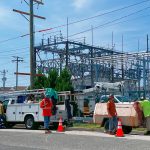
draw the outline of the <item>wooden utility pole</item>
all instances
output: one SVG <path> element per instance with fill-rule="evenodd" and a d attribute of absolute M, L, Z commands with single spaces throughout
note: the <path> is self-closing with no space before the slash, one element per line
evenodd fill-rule
<path fill-rule="evenodd" d="M 35 78 L 34 74 L 36 74 L 36 51 L 34 49 L 34 17 L 41 19 L 45 19 L 46 18 L 36 15 L 34 15 L 34 3 L 37 3 L 39 6 L 39 4 L 43 5 L 43 4 L 42 0 L 41 1 L 39 0 L 29 0 L 30 2 L 28 3 L 24 0 L 29 6 L 30 8 L 30 12 L 28 13 L 29 12 L 24 12 L 19 10 L 13 9 L 13 11 L 18 13 L 24 16 L 30 23 L 30 75 L 31 73 L 30 78 L 30 84 L 31 90 L 34 86 L 34 76 Z M 31 18 L 28 19 L 23 15 L 27 15 Z"/>
<path fill-rule="evenodd" d="M 12 62 L 16 62 L 16 73 L 18 73 L 18 64 L 19 62 L 23 62 L 23 58 L 16 56 L 14 56 L 12 57 L 16 59 L 12 60 Z M 18 90 L 18 74 L 16 74 L 16 90 Z"/>

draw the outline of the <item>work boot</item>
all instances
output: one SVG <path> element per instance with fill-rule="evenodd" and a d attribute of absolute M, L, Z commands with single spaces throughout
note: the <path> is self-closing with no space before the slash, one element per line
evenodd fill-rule
<path fill-rule="evenodd" d="M 110 135 L 115 135 L 115 133 L 111 131 L 107 133 Z"/>
<path fill-rule="evenodd" d="M 45 130 L 45 134 L 50 134 L 52 132 L 49 130 Z"/>

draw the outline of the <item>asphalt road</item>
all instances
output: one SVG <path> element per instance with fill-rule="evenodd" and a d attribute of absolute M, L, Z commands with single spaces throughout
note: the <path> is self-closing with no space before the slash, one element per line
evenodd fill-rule
<path fill-rule="evenodd" d="M 16 129 L 4 129 L 0 130 L 0 150 L 131 150 L 150 150 L 150 136 L 136 135 L 124 135 L 126 136 L 120 138 L 105 134 L 105 133 L 96 132 L 82 131 L 67 131 L 63 133 L 58 133 L 54 131 L 50 134 L 48 135 L 44 134 L 44 130 L 36 130 Z"/>

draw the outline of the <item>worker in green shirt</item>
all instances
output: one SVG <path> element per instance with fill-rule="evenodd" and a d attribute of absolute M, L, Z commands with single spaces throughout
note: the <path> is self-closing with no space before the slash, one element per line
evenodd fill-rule
<path fill-rule="evenodd" d="M 147 131 L 145 134 L 147 135 L 150 134 L 150 101 L 145 99 L 141 101 L 139 101 L 141 109 L 142 110 L 144 114 L 145 120 Z"/>

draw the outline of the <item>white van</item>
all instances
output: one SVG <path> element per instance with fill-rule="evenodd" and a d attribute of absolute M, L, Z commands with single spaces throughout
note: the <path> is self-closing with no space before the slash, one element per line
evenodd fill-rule
<path fill-rule="evenodd" d="M 25 127 L 28 129 L 33 129 L 37 128 L 44 123 L 44 119 L 42 115 L 42 110 L 39 105 L 39 103 L 29 103 L 31 104 L 23 103 L 16 103 L 16 99 L 9 99 L 9 100 L 5 100 L 4 103 L 8 102 L 7 107 L 5 111 L 6 119 L 6 124 L 9 128 L 10 127 L 16 124 L 25 124 Z M 61 104 L 63 105 L 56 105 L 57 109 L 57 111 L 56 115 L 52 116 L 51 119 L 51 124 L 55 126 L 58 126 L 59 120 L 61 116 L 63 120 L 63 124 L 67 125 L 68 121 L 67 116 L 67 111 L 65 107 L 65 104 Z"/>

